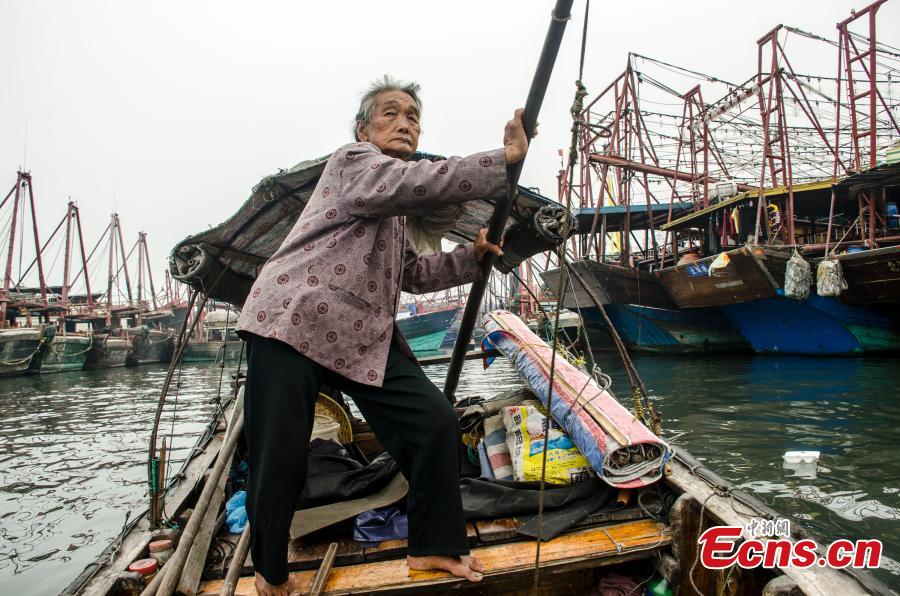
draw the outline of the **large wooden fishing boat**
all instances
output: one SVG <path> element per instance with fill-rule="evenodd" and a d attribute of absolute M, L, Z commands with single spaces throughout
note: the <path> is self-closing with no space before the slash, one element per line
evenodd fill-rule
<path fill-rule="evenodd" d="M 110 333 L 96 332 L 92 334 L 91 346 L 84 364 L 84 370 L 125 367 L 128 355 L 131 349 L 128 339 L 116 336 Z"/>
<path fill-rule="evenodd" d="M 656 274 L 667 292 L 678 307 L 687 308 L 718 306 L 778 296 L 777 292 L 783 283 L 786 263 L 790 256 L 788 251 L 756 246 L 745 246 L 724 253 L 731 263 L 715 276 L 709 274 L 709 268 L 717 255 L 659 270 Z"/>
<path fill-rule="evenodd" d="M 55 327 L 47 326 L 44 330 L 44 340 L 39 351 L 33 359 L 29 368 L 29 374 L 44 374 L 58 372 L 65 372 L 82 370 L 93 343 L 92 337 L 84 333 L 77 333 L 65 334 L 57 332 Z"/>
<path fill-rule="evenodd" d="M 684 353 L 738 352 L 748 349 L 747 344 L 724 314 L 712 309 L 679 309 L 669 296 L 656 274 L 637 268 L 630 268 L 584 259 L 567 264 L 580 277 L 568 283 L 563 303 L 566 307 L 578 309 L 592 340 L 593 349 L 612 349 L 614 344 L 609 335 L 609 325 L 613 325 L 629 349 L 640 352 L 677 354 Z M 541 273 L 549 291 L 554 294 L 559 286 L 560 268 Z"/>
<path fill-rule="evenodd" d="M 578 284 L 568 284 L 563 303 L 566 308 L 573 309 L 594 305 L 594 298 L 604 304 L 630 304 L 662 309 L 674 309 L 675 304 L 666 292 L 657 276 L 650 272 L 636 268 L 628 268 L 591 259 L 576 260 L 570 264 L 585 280 L 593 290 L 592 294 Z M 559 286 L 559 278 L 561 270 L 557 268 L 542 272 L 541 276 L 550 291 L 555 291 Z"/>
<path fill-rule="evenodd" d="M 836 257 L 842 266 L 844 277 L 847 283 L 847 289 L 840 294 L 841 301 L 847 304 L 874 307 L 891 307 L 900 302 L 900 246 L 889 246 L 881 248 L 844 253 Z"/>
<path fill-rule="evenodd" d="M 173 353 L 174 345 L 173 332 L 167 330 L 151 329 L 145 325 L 129 328 L 125 330 L 127 337 L 131 344 L 131 349 L 126 360 L 126 364 L 131 366 L 143 364 L 170 362 Z"/>
<path fill-rule="evenodd" d="M 34 356 L 40 350 L 42 334 L 41 329 L 29 328 L 0 329 L 0 377 L 16 376 L 24 374 L 28 369 Z"/>

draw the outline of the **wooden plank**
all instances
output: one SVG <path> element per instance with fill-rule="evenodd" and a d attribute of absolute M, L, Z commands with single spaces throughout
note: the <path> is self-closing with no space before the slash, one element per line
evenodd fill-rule
<path fill-rule="evenodd" d="M 479 541 L 488 543 L 512 539 L 518 537 L 517 531 L 521 524 L 519 521 L 513 518 L 500 518 L 502 519 L 484 520 L 479 520 L 475 522 L 475 527 L 478 533 Z"/>
<path fill-rule="evenodd" d="M 224 489 L 228 478 L 228 474 L 223 474 L 220 480 L 201 523 L 200 528 L 191 547 L 176 590 L 180 594 L 192 596 L 196 593 L 202 575 L 212 539 L 216 521 L 219 516 L 219 511 L 224 499 Z"/>
<path fill-rule="evenodd" d="M 364 560 L 371 561 L 383 560 L 389 558 L 397 558 L 406 555 L 407 547 L 407 539 L 397 540 L 384 541 L 373 547 L 368 547 L 364 549 Z M 466 526 L 468 542 L 471 547 L 478 543 L 478 535 L 474 523 L 468 522 Z"/>
<path fill-rule="evenodd" d="M 437 364 L 445 364 L 450 362 L 452 358 L 452 354 L 441 354 L 441 355 L 421 357 L 416 358 L 421 366 L 425 366 Z M 476 349 L 466 353 L 464 360 L 471 360 L 500 355 L 500 354 L 496 349 L 482 350 Z"/>
<path fill-rule="evenodd" d="M 542 545 L 542 569 L 552 570 L 563 568 L 570 570 L 572 566 L 595 567 L 636 557 L 652 556 L 671 542 L 670 530 L 665 524 L 651 520 L 641 520 L 598 528 L 591 528 L 558 537 Z M 447 588 L 466 585 L 465 581 L 444 572 L 432 571 L 410 571 L 404 559 L 400 559 L 334 568 L 325 586 L 325 594 L 370 593 L 431 588 Z M 534 564 L 535 541 L 530 540 L 507 544 L 486 546 L 472 551 L 486 566 L 485 583 L 531 573 Z M 303 571 L 290 574 L 300 592 L 309 592 L 315 571 Z M 240 580 L 235 594 L 246 595 L 256 594 L 252 576 Z M 204 584 L 201 589 L 204 594 L 218 593 L 223 582 L 216 580 Z"/>

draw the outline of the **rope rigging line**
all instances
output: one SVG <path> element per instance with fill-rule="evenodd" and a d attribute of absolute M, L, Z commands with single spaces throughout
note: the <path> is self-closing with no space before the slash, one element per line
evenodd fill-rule
<path fill-rule="evenodd" d="M 558 285 L 557 302 L 553 328 L 553 338 L 546 408 L 547 412 L 543 422 L 544 441 L 541 459 L 541 475 L 539 489 L 536 546 L 533 580 L 533 593 L 537 595 L 540 578 L 540 565 L 541 545 L 543 538 L 543 519 L 546 482 L 546 473 L 553 390 L 557 352 L 559 345 L 559 317 L 563 302 L 565 277 L 562 273 L 563 266 L 566 262 L 568 237 L 570 232 L 570 220 L 565 216 L 560 231 L 562 240 L 558 248 L 558 258 L 562 269 Z M 572 188 L 574 183 L 574 164 L 577 157 L 577 144 L 580 118 L 583 110 L 583 101 L 588 92 L 582 82 L 584 61 L 586 49 L 590 0 L 586 0 L 578 76 L 575 95 L 570 112 L 573 120 L 569 157 L 569 178 L 566 196 L 566 212 L 571 213 Z"/>

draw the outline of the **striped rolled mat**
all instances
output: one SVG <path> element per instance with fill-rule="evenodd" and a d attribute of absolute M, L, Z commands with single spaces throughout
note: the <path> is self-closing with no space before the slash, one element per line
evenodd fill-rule
<path fill-rule="evenodd" d="M 662 477 L 665 464 L 671 456 L 671 448 L 617 401 L 610 391 L 602 389 L 592 377 L 557 354 L 555 366 L 550 414 L 568 434 L 600 478 L 616 488 L 637 488 L 653 483 Z M 495 348 L 510 360 L 529 389 L 546 407 L 549 387 L 552 348 L 530 330 L 520 318 L 508 311 L 496 310 L 486 314 L 483 322 L 486 333 L 484 349 Z"/>

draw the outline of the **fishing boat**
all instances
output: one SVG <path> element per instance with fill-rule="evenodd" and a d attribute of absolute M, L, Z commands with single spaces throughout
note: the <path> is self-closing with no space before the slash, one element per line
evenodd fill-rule
<path fill-rule="evenodd" d="M 198 323 L 194 336 L 188 339 L 182 358 L 185 363 L 228 362 L 236 360 L 240 356 L 241 350 L 241 341 L 234 330 L 239 314 L 236 310 L 229 308 L 215 310 L 201 309 L 193 314 Z"/>
<path fill-rule="evenodd" d="M 138 327 L 131 327 L 126 329 L 126 334 L 132 346 L 126 361 L 127 365 L 132 366 L 144 364 L 170 362 L 174 347 L 174 333 L 169 330 L 152 329 L 145 325 Z"/>
<path fill-rule="evenodd" d="M 426 356 L 439 354 L 446 336 L 461 309 L 457 306 L 447 307 L 420 313 L 416 312 L 400 313 L 396 318 L 397 327 L 413 351 L 418 356 Z"/>
<path fill-rule="evenodd" d="M 28 370 L 28 374 L 44 374 L 60 372 L 78 371 L 82 370 L 92 346 L 92 337 L 84 333 L 69 333 L 59 332 L 55 326 L 48 325 L 43 328 L 43 341 L 40 349 L 33 359 Z"/>
<path fill-rule="evenodd" d="M 542 402 L 590 462 L 576 473 L 577 482 L 546 488 L 547 502 L 577 504 L 576 510 L 551 505 L 540 515 L 536 484 L 514 484 L 521 507 L 506 510 L 494 507 L 504 499 L 475 499 L 491 508 L 469 507 L 467 529 L 471 550 L 487 567 L 483 583 L 473 584 L 439 571 L 411 571 L 406 563 L 407 543 L 402 537 L 372 543 L 353 540 L 354 519 L 361 513 L 403 501 L 409 486 L 397 473 L 353 496 L 309 504 L 296 515 L 288 554 L 290 574 L 302 592 L 319 594 L 432 592 L 451 589 L 471 593 L 525 593 L 537 582 L 539 593 L 587 593 L 612 573 L 675 587 L 684 592 L 747 594 L 890 594 L 889 589 L 862 571 L 789 567 L 710 571 L 698 564 L 698 536 L 714 524 L 747 527 L 755 518 L 775 520 L 776 512 L 719 476 L 675 443 L 654 433 L 615 399 L 604 377 L 594 378 L 554 350 L 511 313 L 493 310 L 482 323 L 492 349 L 504 355 L 519 374 L 523 386 L 514 392 L 457 402 L 464 434 L 475 439 L 486 433 L 483 413 L 507 403 Z M 253 561 L 248 557 L 249 531 L 231 533 L 224 510 L 240 485 L 241 460 L 235 449 L 243 424 L 243 391 L 238 377 L 235 392 L 211 420 L 179 471 L 168 472 L 164 452 L 149 456 L 151 495 L 148 509 L 130 517 L 120 536 L 65 590 L 65 594 L 171 593 L 202 594 L 255 594 Z M 284 209 L 300 202 L 256 201 L 252 199 L 224 225 L 188 239 L 173 251 L 173 271 L 194 286 L 241 303 L 262 258 L 275 249 L 281 240 L 259 230 L 244 240 L 236 230 L 253 230 L 270 205 L 284 219 Z M 326 420 L 329 438 L 313 445 L 314 450 L 324 443 L 361 468 L 386 460 L 383 450 L 365 420 L 354 416 L 338 394 L 320 396 L 315 412 Z M 142 571 L 152 568 L 150 543 L 174 542 L 174 553 L 151 580 L 127 569 L 139 560 Z M 540 209 L 533 196 L 524 196 L 514 213 Z M 469 491 L 486 470 L 482 465 L 464 475 Z M 536 526 L 541 519 L 541 558 L 536 566 Z M 485 224 L 475 220 L 458 224 L 476 230 Z M 789 540 L 798 540 L 805 534 L 795 525 Z M 532 214 L 519 224 L 536 221 Z M 282 190 L 291 186 L 263 186 Z"/>
<path fill-rule="evenodd" d="M 541 399 L 542 389 L 555 386 L 550 411 L 595 462 L 590 485 L 547 486 L 547 504 L 569 499 L 570 506 L 548 505 L 544 513 L 538 583 L 539 593 L 587 593 L 611 574 L 662 583 L 685 593 L 720 594 L 726 585 L 729 594 L 892 594 L 888 587 L 861 570 L 793 567 L 711 570 L 697 564 L 700 534 L 713 525 L 752 527 L 753 520 L 774 520 L 781 516 L 748 493 L 733 486 L 676 444 L 659 439 L 614 399 L 608 386 L 602 386 L 560 356 L 556 364 L 556 382 L 551 382 L 552 349 L 511 313 L 495 310 L 484 319 L 488 338 L 521 374 L 523 389 L 493 397 L 504 404 Z M 353 539 L 353 518 L 365 511 L 404 500 L 407 486 L 399 474 L 359 497 L 307 507 L 296 513 L 288 556 L 291 576 L 302 593 L 414 593 L 453 589 L 468 593 L 525 593 L 535 582 L 537 504 L 535 484 L 504 485 L 507 497 L 529 504 L 504 510 L 502 506 L 466 506 L 470 549 L 487 567 L 482 584 L 473 584 L 440 571 L 411 571 L 406 564 L 406 541 L 403 537 L 374 544 Z M 184 559 L 175 585 L 181 594 L 255 594 L 252 559 L 247 558 L 247 533 L 231 534 L 220 512 L 234 487 L 231 481 L 240 465 L 234 450 L 242 422 L 243 392 L 239 388 L 234 398 L 212 419 L 172 482 L 156 497 L 168 529 L 158 529 L 144 512 L 132 517 L 120 536 L 62 593 L 89 594 L 155 593 L 178 555 L 168 559 L 152 582 L 126 570 L 134 561 L 152 556 L 148 544 L 159 539 L 174 540 Z M 383 452 L 365 421 L 348 415 L 339 396 L 321 397 L 316 411 L 333 417 L 342 454 L 360 453 L 360 467 L 374 461 Z M 463 431 L 476 435 L 492 402 L 474 400 L 462 412 Z M 626 465 L 614 455 L 642 445 L 647 457 Z M 468 477 L 462 493 L 478 495 L 474 486 L 491 482 Z M 795 524 L 788 539 L 795 542 L 807 536 Z M 223 546 L 234 555 L 222 557 Z"/>
<path fill-rule="evenodd" d="M 722 313 L 712 308 L 686 310 L 679 308 L 666 291 L 657 274 L 638 268 L 629 268 L 588 259 L 581 259 L 568 264 L 579 276 L 566 285 L 566 292 L 562 302 L 568 309 L 577 309 L 590 336 L 593 349 L 607 350 L 615 348 L 609 334 L 609 326 L 613 325 L 629 349 L 639 352 L 676 354 L 681 353 L 721 353 L 747 351 L 749 346 L 730 320 Z M 557 268 L 542 273 L 548 292 L 557 292 L 561 270 Z"/>
<path fill-rule="evenodd" d="M 91 337 L 91 345 L 84 364 L 84 370 L 92 370 L 125 367 L 131 348 L 131 344 L 127 338 L 110 332 L 92 332 Z"/>
<path fill-rule="evenodd" d="M 42 330 L 34 328 L 12 328 L 0 330 L 0 377 L 20 376 L 26 373 L 34 356 L 39 352 L 42 339 Z"/>

